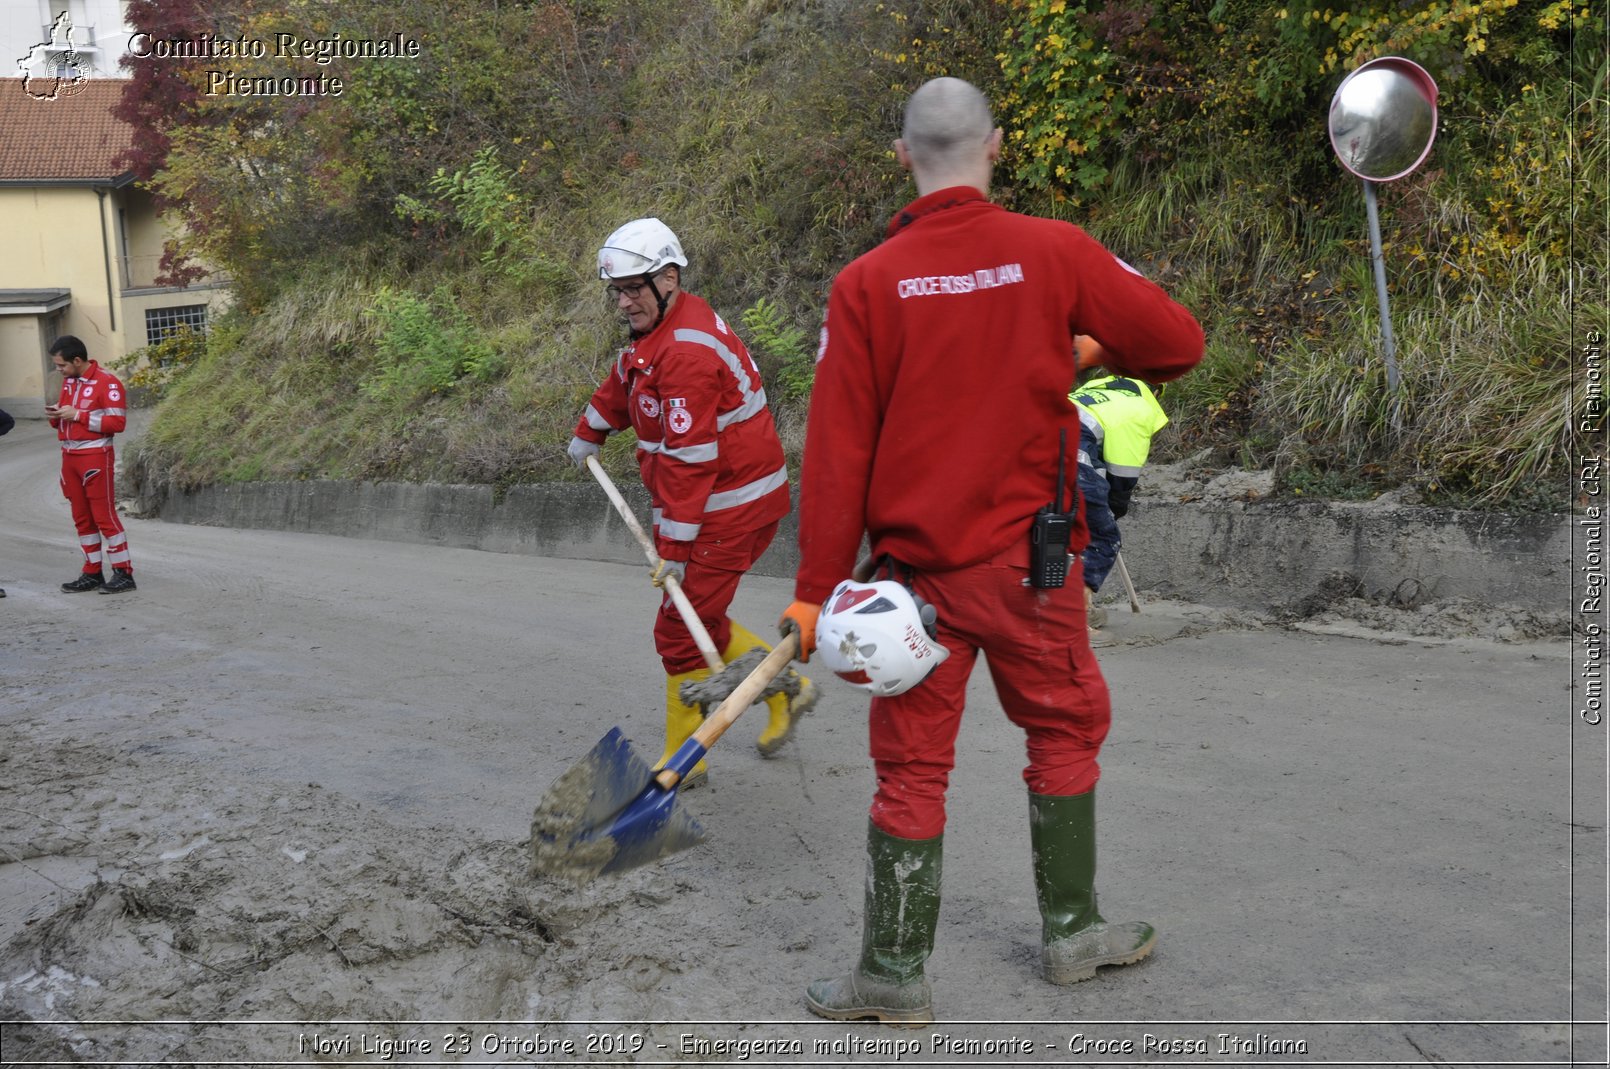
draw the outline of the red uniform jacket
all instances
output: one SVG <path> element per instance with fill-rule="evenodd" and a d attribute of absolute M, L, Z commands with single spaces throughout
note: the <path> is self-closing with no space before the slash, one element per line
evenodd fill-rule
<path fill-rule="evenodd" d="M 695 541 L 710 541 L 763 528 L 785 516 L 790 508 L 787 466 L 758 370 L 742 342 L 703 299 L 683 291 L 655 328 L 625 349 L 592 398 L 574 432 L 577 437 L 601 444 L 611 432 L 634 429 L 642 478 L 653 502 L 657 552 L 667 560 L 689 560 Z"/>
<path fill-rule="evenodd" d="M 834 281 L 819 349 L 802 472 L 797 599 L 819 604 L 851 572 L 864 530 L 874 550 L 926 571 L 946 571 L 993 558 L 1016 544 L 1027 550 L 1030 517 L 1053 498 L 1060 430 L 1066 430 L 1064 509 L 1073 500 L 1080 427 L 1076 406 L 1067 398 L 1077 379 L 1072 337 L 1089 333 L 1107 349 L 1110 369 L 1156 382 L 1177 378 L 1200 361 L 1204 334 L 1190 313 L 1072 224 L 1009 213 L 969 187 L 952 187 L 919 198 L 894 218 L 886 242 L 849 264 Z M 1071 549 L 1080 550 L 1088 539 L 1080 509 Z"/>
<path fill-rule="evenodd" d="M 58 405 L 71 407 L 77 411 L 73 418 L 51 419 L 49 423 L 56 428 L 64 450 L 69 451 L 110 449 L 113 444 L 112 435 L 126 429 L 126 392 L 121 381 L 92 360 L 83 376 L 64 378 Z"/>

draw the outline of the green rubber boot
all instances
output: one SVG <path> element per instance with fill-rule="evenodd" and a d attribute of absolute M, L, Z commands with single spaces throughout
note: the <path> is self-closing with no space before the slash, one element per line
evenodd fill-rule
<path fill-rule="evenodd" d="M 869 822 L 867 876 L 862 954 L 857 968 L 845 977 L 818 981 L 808 986 L 806 1003 L 811 1012 L 834 1021 L 870 1020 L 897 1025 L 918 1026 L 933 1023 L 931 988 L 924 974 L 924 963 L 931 953 L 939 910 L 943 836 L 918 841 L 888 835 Z"/>
<path fill-rule="evenodd" d="M 1098 912 L 1094 883 L 1096 865 L 1094 790 L 1074 797 L 1030 794 L 1030 823 L 1035 883 L 1042 917 L 1042 965 L 1044 978 L 1052 984 L 1064 985 L 1093 978 L 1098 967 L 1131 964 L 1149 956 L 1158 938 L 1152 926 L 1142 922 L 1107 923 Z"/>

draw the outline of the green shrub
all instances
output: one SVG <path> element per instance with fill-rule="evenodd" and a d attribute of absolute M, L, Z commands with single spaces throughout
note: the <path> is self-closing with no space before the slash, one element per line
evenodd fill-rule
<path fill-rule="evenodd" d="M 1607 246 L 1588 221 L 1608 215 L 1603 41 L 1587 30 L 1588 8 L 1555 0 L 1440 0 L 1436 3 L 1215 0 L 888 0 L 875 4 L 698 3 L 693 0 L 534 0 L 467 19 L 410 4 L 308 4 L 333 27 L 429 29 L 431 56 L 373 66 L 339 102 L 208 99 L 194 128 L 180 121 L 163 190 L 183 206 L 198 251 L 238 277 L 240 324 L 173 380 L 141 448 L 187 486 L 228 477 L 376 476 L 486 481 L 578 477 L 563 452 L 577 413 L 626 338 L 617 316 L 599 299 L 591 268 L 599 239 L 630 218 L 656 214 L 677 230 L 691 259 L 687 285 L 736 321 L 762 369 L 792 461 L 798 454 L 812 385 L 814 331 L 834 273 L 874 244 L 913 188 L 889 151 L 906 97 L 926 77 L 956 73 L 984 88 L 1009 136 L 993 194 L 1009 208 L 1074 220 L 1195 312 L 1208 333 L 1206 361 L 1163 397 L 1173 422 L 1158 445 L 1274 468 L 1285 493 L 1359 496 L 1407 479 L 1434 500 L 1489 505 L 1559 501 L 1540 487 L 1564 486 L 1561 411 L 1578 322 L 1604 322 Z M 1325 105 L 1346 70 L 1384 53 L 1425 63 L 1442 89 L 1438 144 L 1420 172 L 1378 188 L 1403 389 L 1386 396 L 1362 193 L 1329 152 Z M 253 3 L 264 29 L 304 16 Z M 608 455 L 630 467 L 630 436 L 621 435 Z"/>
<path fill-rule="evenodd" d="M 792 322 L 785 311 L 775 302 L 762 298 L 742 313 L 741 320 L 749 349 L 763 369 L 772 367 L 774 380 L 780 388 L 779 401 L 802 401 L 808 399 L 814 382 L 815 350 L 812 338 L 801 328 Z"/>
<path fill-rule="evenodd" d="M 1008 117 L 1007 134 L 1015 178 L 1032 189 L 1057 191 L 1072 188 L 1089 190 L 1108 176 L 1108 149 L 1120 129 L 1129 103 L 1118 82 L 1117 57 L 1091 33 L 1089 4 L 1064 0 L 1036 0 L 1012 4 L 1017 17 L 1003 35 L 1003 51 L 998 55 L 1006 85 L 1000 104 Z"/>
<path fill-rule="evenodd" d="M 360 386 L 368 398 L 403 403 L 424 394 L 438 393 L 452 388 L 461 375 L 470 374 L 484 378 L 497 359 L 443 287 L 438 289 L 428 300 L 408 292 L 384 287 L 377 293 L 367 314 L 375 332 L 375 360 L 373 369 Z"/>
<path fill-rule="evenodd" d="M 130 389 L 145 389 L 153 400 L 160 400 L 176 380 L 190 370 L 207 351 L 207 335 L 183 325 L 159 342 L 135 349 L 114 366 Z"/>
<path fill-rule="evenodd" d="M 467 232 L 484 244 L 479 261 L 489 271 L 519 286 L 563 283 L 569 275 L 539 252 L 532 223 L 533 210 L 517 188 L 514 174 L 499 161 L 496 148 L 487 145 L 479 150 L 468 167 L 450 173 L 440 168 L 429 184 L 430 192 L 454 209 L 455 217 Z M 397 195 L 395 210 L 398 216 L 415 223 L 437 222 L 445 218 L 440 210 L 407 194 Z"/>

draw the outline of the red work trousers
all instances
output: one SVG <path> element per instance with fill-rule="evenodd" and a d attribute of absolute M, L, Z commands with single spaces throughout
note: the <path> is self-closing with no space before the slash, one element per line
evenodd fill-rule
<path fill-rule="evenodd" d="M 1007 717 L 1026 732 L 1028 764 L 1022 775 L 1031 793 L 1059 796 L 1081 794 L 1093 789 L 1099 776 L 1097 757 L 1110 725 L 1109 691 L 1089 645 L 1082 579 L 1075 559 L 1063 588 L 1035 590 L 1023 584 L 1028 575 L 1025 546 L 979 564 L 941 573 L 914 573 L 911 586 L 938 610 L 937 637 L 951 654 L 924 682 L 902 695 L 871 700 L 870 749 L 878 781 L 870 818 L 882 831 L 901 838 L 926 839 L 941 835 L 945 824 L 945 797 L 970 675 L 980 651 L 985 654 L 998 697 Z"/>
<path fill-rule="evenodd" d="M 116 569 L 133 572 L 126 540 L 126 533 L 116 510 L 114 480 L 115 460 L 114 449 L 63 451 L 61 482 L 63 492 L 70 505 L 84 558 L 83 573 L 101 574 L 104 561 Z"/>
<path fill-rule="evenodd" d="M 681 586 L 709 634 L 718 654 L 726 648 L 731 638 L 730 622 L 726 614 L 741 578 L 770 545 L 779 525 L 775 522 L 760 529 L 716 540 L 696 542 Z M 708 666 L 671 596 L 663 597 L 654 628 L 655 645 L 668 675 L 674 675 Z"/>

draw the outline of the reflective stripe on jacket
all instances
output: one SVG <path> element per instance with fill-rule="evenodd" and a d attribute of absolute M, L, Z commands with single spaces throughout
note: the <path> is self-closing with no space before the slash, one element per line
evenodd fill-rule
<path fill-rule="evenodd" d="M 1102 444 L 1102 452 L 1106 470 L 1115 475 L 1137 479 L 1148 458 L 1152 437 L 1170 421 L 1149 386 L 1141 380 L 1120 376 L 1106 376 L 1086 382 L 1070 395 L 1081 408 L 1081 416 Z"/>
<path fill-rule="evenodd" d="M 83 376 L 64 378 L 57 405 L 74 408 L 78 414 L 75 419 L 54 419 L 48 420 L 56 429 L 64 450 L 106 449 L 113 447 L 112 435 L 126 430 L 126 391 L 118 378 L 92 361 Z"/>
<path fill-rule="evenodd" d="M 641 474 L 654 506 L 657 551 L 666 559 L 687 560 L 694 544 L 764 527 L 786 515 L 790 507 L 787 466 L 757 367 L 735 332 L 700 298 L 684 291 L 653 330 L 626 348 L 594 394 L 574 432 L 577 437 L 601 444 L 609 434 L 630 429 L 635 432 Z"/>

